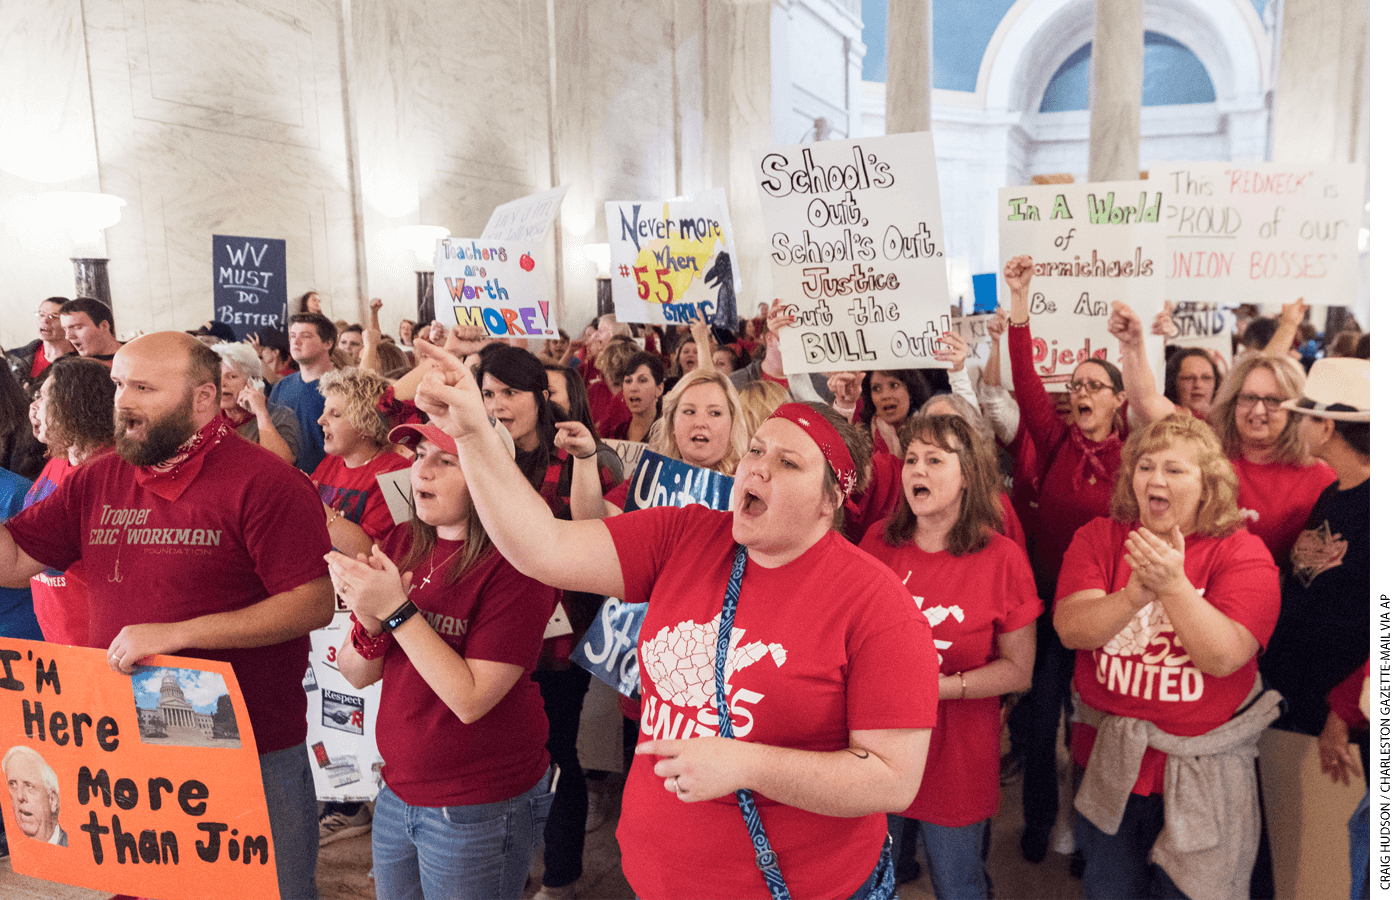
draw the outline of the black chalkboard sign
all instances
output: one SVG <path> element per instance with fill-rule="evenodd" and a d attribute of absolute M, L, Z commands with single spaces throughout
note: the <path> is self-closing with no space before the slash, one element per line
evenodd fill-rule
<path fill-rule="evenodd" d="M 286 252 L 285 240 L 275 239 L 213 235 L 214 320 L 229 325 L 239 341 L 265 327 L 285 328 L 287 312 Z"/>

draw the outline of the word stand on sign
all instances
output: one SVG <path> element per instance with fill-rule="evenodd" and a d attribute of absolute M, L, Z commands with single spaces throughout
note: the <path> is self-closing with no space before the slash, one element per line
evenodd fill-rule
<path fill-rule="evenodd" d="M 1108 333 L 1108 321 L 1114 301 L 1126 302 L 1144 322 L 1150 322 L 1163 305 L 1161 190 L 1152 182 L 1129 182 L 1045 185 L 1004 188 L 999 191 L 1000 252 L 1004 262 L 1020 255 L 1031 255 L 1034 265 L 1028 300 L 1033 338 L 1033 361 L 1046 389 L 1064 391 L 1076 367 L 1090 357 L 1120 363 L 1119 342 Z M 1155 361 L 1157 383 L 1161 383 L 1162 338 L 1147 334 L 1148 358 Z M 1003 383 L 1010 383 L 1010 363 L 1003 354 Z M 1005 282 L 998 282 L 1004 306 Z"/>
<path fill-rule="evenodd" d="M 769 240 L 775 293 L 796 317 L 795 325 L 780 332 L 784 369 L 791 372 L 949 367 L 935 357 L 950 314 L 948 280 L 934 149 L 930 134 L 897 135 L 781 148 L 764 154 L 757 162 L 760 199 Z"/>

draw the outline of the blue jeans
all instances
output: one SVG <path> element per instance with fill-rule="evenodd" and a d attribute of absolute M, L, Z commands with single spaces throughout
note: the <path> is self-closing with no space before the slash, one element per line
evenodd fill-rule
<path fill-rule="evenodd" d="M 304 742 L 293 747 L 261 755 L 259 759 L 266 801 L 268 807 L 280 894 L 284 900 L 317 900 L 316 868 L 319 851 L 319 831 L 316 796 L 307 747 Z"/>
<path fill-rule="evenodd" d="M 847 900 L 898 900 L 895 890 L 894 865 L 892 857 L 891 840 L 887 834 L 878 863 L 869 877 Z"/>
<path fill-rule="evenodd" d="M 382 900 L 465 900 L 469 898 L 519 898 L 524 889 L 534 848 L 541 844 L 552 797 L 548 772 L 535 786 L 514 798 L 494 803 L 447 807 L 424 807 L 408 805 L 386 785 L 377 797 L 373 816 L 372 847 L 376 896 Z"/>
<path fill-rule="evenodd" d="M 986 900 L 990 895 L 990 881 L 986 866 L 990 835 L 990 819 L 962 827 L 950 827 L 890 815 L 889 819 L 892 844 L 898 849 L 903 828 L 917 824 L 929 867 L 933 891 L 938 900 Z"/>
<path fill-rule="evenodd" d="M 1126 897 L 1144 900 L 1189 900 L 1160 866 L 1150 862 L 1151 849 L 1164 825 L 1164 809 L 1162 795 L 1146 796 L 1131 794 L 1117 833 L 1109 835 L 1100 830 L 1081 814 L 1076 813 L 1076 841 L 1084 856 L 1083 894 L 1086 900 L 1121 900 Z"/>
<path fill-rule="evenodd" d="M 1350 818 L 1348 826 L 1350 841 L 1351 890 L 1350 897 L 1354 900 L 1360 900 L 1368 895 L 1370 817 L 1369 806 L 1369 789 Z"/>

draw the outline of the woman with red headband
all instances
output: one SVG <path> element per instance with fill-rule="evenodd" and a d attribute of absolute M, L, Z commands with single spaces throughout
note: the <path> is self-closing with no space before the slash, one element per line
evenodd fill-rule
<path fill-rule="evenodd" d="M 906 809 L 917 791 L 937 706 L 936 653 L 929 630 L 898 578 L 834 533 L 844 497 L 856 487 L 865 459 L 854 459 L 840 431 L 852 428 L 833 411 L 795 403 L 783 406 L 759 428 L 735 474 L 732 513 L 692 507 L 655 508 L 604 520 L 556 521 L 501 450 L 472 379 L 456 359 L 423 342 L 416 347 L 438 366 L 418 390 L 417 405 L 453 438 L 477 510 L 496 547 L 520 572 L 549 584 L 651 603 L 639 640 L 644 737 L 627 784 L 618 834 L 626 877 L 641 897 L 692 898 L 701 884 L 706 895 L 760 900 L 769 896 L 888 897 L 894 895 L 884 813 Z"/>

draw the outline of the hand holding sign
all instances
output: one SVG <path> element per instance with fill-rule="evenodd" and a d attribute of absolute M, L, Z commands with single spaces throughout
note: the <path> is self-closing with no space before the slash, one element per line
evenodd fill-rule
<path fill-rule="evenodd" d="M 949 331 L 942 335 L 939 342 L 942 346 L 935 354 L 936 358 L 951 363 L 950 371 L 955 372 L 962 371 L 968 354 L 968 345 L 965 339 L 955 331 Z"/>
<path fill-rule="evenodd" d="M 123 674 L 130 674 L 141 661 L 153 655 L 170 654 L 191 645 L 180 633 L 180 623 L 152 623 L 124 626 L 113 640 L 108 650 L 107 660 L 112 669 Z"/>

